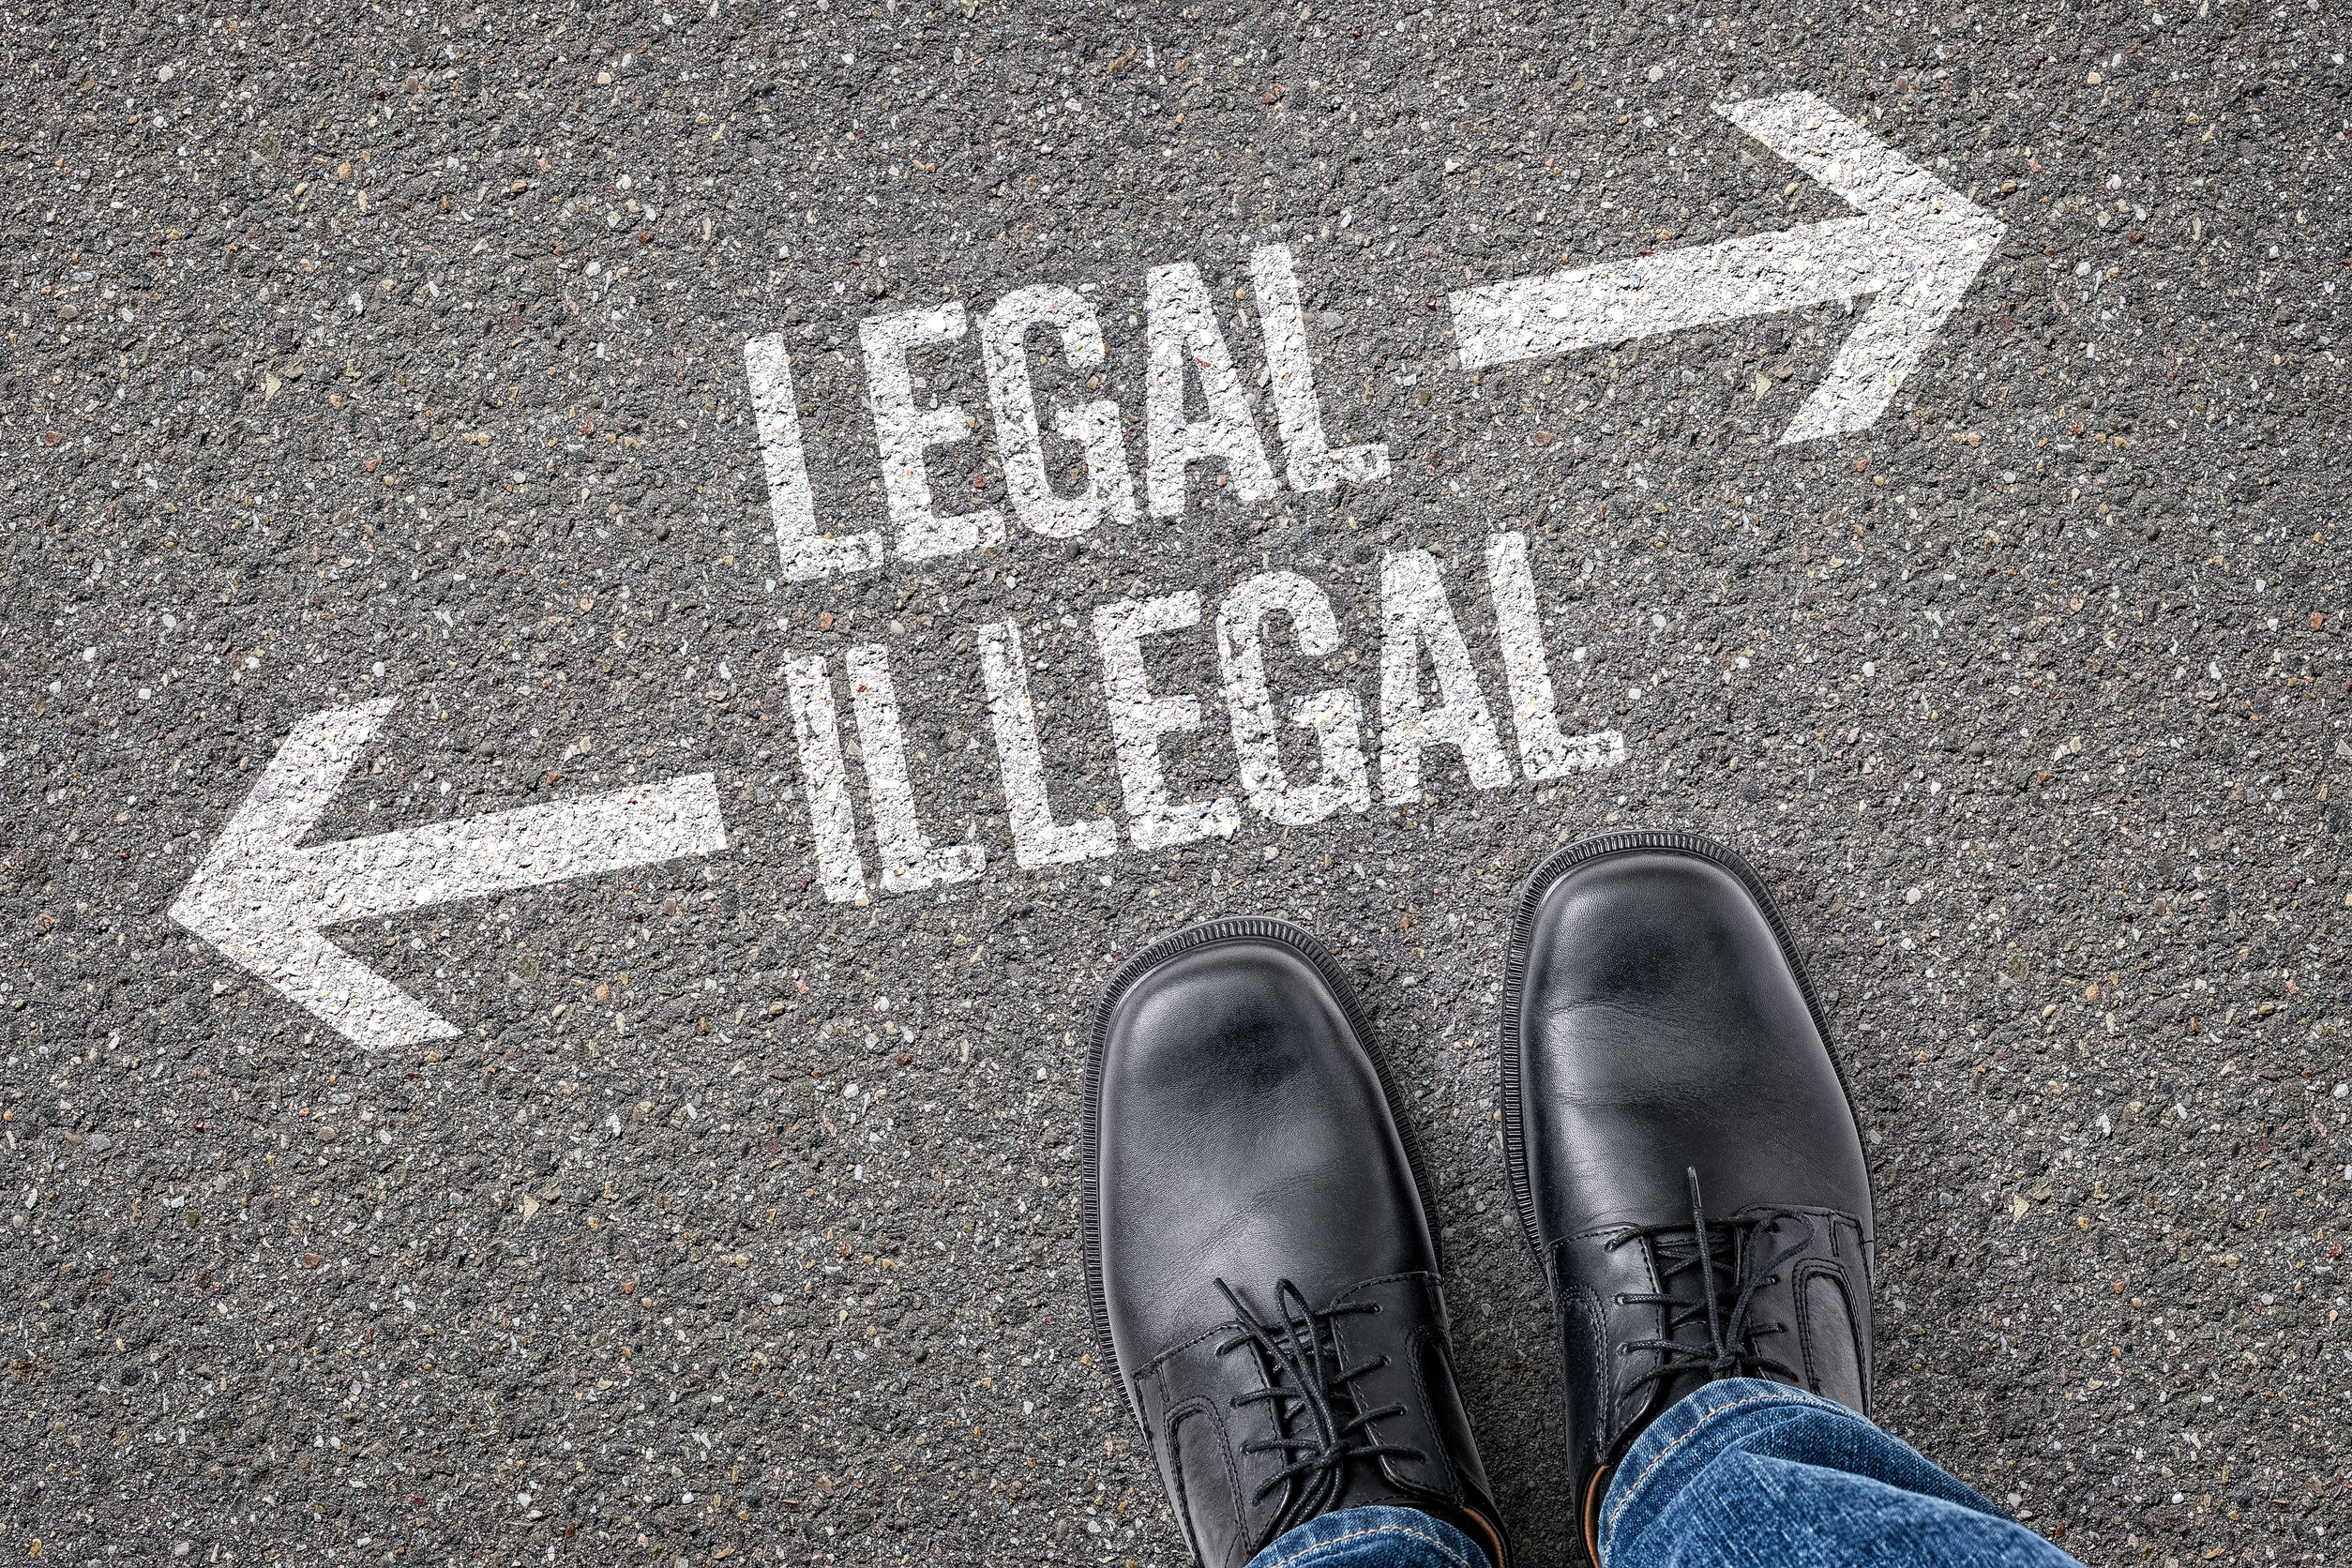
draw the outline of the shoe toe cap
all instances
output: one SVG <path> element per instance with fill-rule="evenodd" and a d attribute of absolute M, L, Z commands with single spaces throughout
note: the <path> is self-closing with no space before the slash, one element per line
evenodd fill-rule
<path fill-rule="evenodd" d="M 1276 942 L 1234 940 L 1184 952 L 1150 970 L 1110 1003 L 1103 1019 L 1094 1156 L 1102 1284 L 1122 1364 L 1131 1367 L 1230 1319 L 1218 1278 L 1266 1307 L 1276 1278 L 1291 1278 L 1313 1302 L 1371 1276 L 1434 1266 L 1416 1186 L 1373 1063 L 1340 1000 L 1306 956 Z"/>
<path fill-rule="evenodd" d="M 1563 1228 L 1620 1220 L 1655 1225 L 1688 1211 L 1684 1168 L 1700 1169 L 1711 1211 L 1726 1214 L 1752 1203 L 1832 1207 L 1868 1218 L 1868 1181 L 1852 1113 L 1802 983 L 1766 906 L 1732 867 L 1700 853 L 1646 847 L 1597 857 L 1568 871 L 1540 894 L 1530 914 L 1517 1002 L 1515 1051 L 1526 1148 L 1545 1153 L 1531 1163 L 1539 1218 L 1556 1239 Z"/>

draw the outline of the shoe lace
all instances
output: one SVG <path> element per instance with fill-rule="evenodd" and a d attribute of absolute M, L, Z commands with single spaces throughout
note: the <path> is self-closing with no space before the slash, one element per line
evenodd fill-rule
<path fill-rule="evenodd" d="M 1621 1304 L 1654 1305 L 1667 1309 L 1664 1336 L 1627 1341 L 1619 1347 L 1622 1357 L 1655 1351 L 1658 1364 L 1622 1385 L 1619 1396 L 1627 1400 L 1651 1386 L 1696 1374 L 1701 1383 L 1727 1378 L 1769 1376 L 1802 1384 L 1801 1372 L 1757 1349 L 1756 1340 L 1787 1331 L 1787 1325 L 1751 1320 L 1756 1292 L 1778 1282 L 1780 1267 L 1803 1252 L 1811 1242 L 1812 1220 L 1800 1210 L 1756 1210 L 1731 1221 L 1707 1219 L 1697 1171 L 1685 1168 L 1691 1204 L 1691 1224 L 1636 1228 L 1605 1244 L 1607 1250 L 1640 1240 L 1651 1243 L 1662 1289 L 1656 1293 L 1622 1293 L 1617 1298 Z M 1798 1239 L 1766 1257 L 1762 1238 L 1792 1221 L 1803 1230 Z M 1706 1342 L 1695 1344 L 1682 1336 L 1682 1330 L 1704 1320 Z"/>
<path fill-rule="evenodd" d="M 1274 1325 L 1259 1318 L 1225 1280 L 1215 1282 L 1232 1308 L 1239 1332 L 1216 1347 L 1219 1357 L 1248 1345 L 1259 1350 L 1269 1378 L 1267 1386 L 1231 1398 L 1233 1409 L 1267 1402 L 1275 1406 L 1277 1436 L 1243 1444 L 1244 1454 L 1279 1453 L 1288 1462 L 1254 1490 L 1253 1506 L 1291 1483 L 1297 1484 L 1268 1538 L 1329 1510 L 1342 1492 L 1348 1462 L 1388 1456 L 1422 1460 L 1427 1457 L 1420 1449 L 1379 1441 L 1367 1428 L 1380 1420 L 1405 1412 L 1404 1404 L 1357 1410 L 1352 1383 L 1390 1364 L 1386 1354 L 1351 1367 L 1342 1366 L 1334 1319 L 1380 1312 L 1379 1303 L 1342 1304 L 1317 1309 L 1287 1277 L 1276 1284 Z"/>

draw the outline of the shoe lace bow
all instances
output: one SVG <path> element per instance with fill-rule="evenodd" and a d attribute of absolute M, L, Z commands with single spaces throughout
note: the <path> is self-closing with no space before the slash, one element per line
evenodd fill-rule
<path fill-rule="evenodd" d="M 1405 1412 L 1403 1403 L 1359 1410 L 1353 1383 L 1390 1364 L 1387 1355 L 1345 1367 L 1334 1320 L 1344 1316 L 1379 1313 L 1380 1304 L 1364 1301 L 1315 1308 L 1287 1277 L 1275 1286 L 1275 1323 L 1259 1319 L 1226 1281 L 1215 1281 L 1234 1312 L 1237 1332 L 1216 1348 L 1219 1357 L 1248 1345 L 1259 1350 L 1267 1379 L 1266 1386 L 1230 1398 L 1233 1409 L 1263 1403 L 1274 1406 L 1276 1436 L 1244 1443 L 1244 1454 L 1278 1454 L 1287 1461 L 1256 1488 L 1250 1500 L 1253 1507 L 1292 1482 L 1297 1484 L 1268 1538 L 1329 1510 L 1344 1489 L 1348 1463 L 1387 1456 L 1423 1460 L 1427 1456 L 1420 1449 L 1380 1441 L 1369 1428 L 1380 1420 Z"/>
<path fill-rule="evenodd" d="M 1607 1251 L 1640 1240 L 1651 1243 L 1661 1289 L 1655 1293 L 1621 1292 L 1620 1304 L 1658 1306 L 1666 1310 L 1665 1333 L 1660 1336 L 1629 1340 L 1618 1347 L 1622 1357 L 1654 1351 L 1658 1363 L 1621 1386 L 1621 1399 L 1630 1399 L 1652 1386 L 1696 1374 L 1701 1383 L 1734 1377 L 1765 1377 L 1802 1384 L 1801 1372 L 1757 1348 L 1758 1339 L 1787 1332 L 1787 1325 L 1754 1319 L 1756 1293 L 1779 1281 L 1779 1269 L 1806 1250 L 1812 1239 L 1812 1217 L 1793 1208 L 1755 1210 L 1729 1220 L 1707 1218 L 1696 1168 L 1685 1168 L 1692 1212 L 1689 1223 L 1630 1229 L 1605 1244 Z M 1801 1230 L 1796 1240 L 1767 1255 L 1764 1239 L 1792 1221 Z M 1704 1322 L 1706 1340 L 1695 1344 L 1682 1331 Z"/>

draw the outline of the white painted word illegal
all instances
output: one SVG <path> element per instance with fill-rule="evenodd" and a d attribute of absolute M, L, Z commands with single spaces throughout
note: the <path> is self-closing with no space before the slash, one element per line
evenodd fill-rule
<path fill-rule="evenodd" d="M 1115 601 L 1093 611 L 1093 626 L 1130 847 L 1147 852 L 1235 833 L 1246 809 L 1287 828 L 1371 808 L 1375 796 L 1392 808 L 1421 799 L 1424 756 L 1436 746 L 1453 748 L 1472 786 L 1485 791 L 1623 761 L 1622 733 L 1564 734 L 1542 635 L 1526 535 L 1508 531 L 1488 538 L 1485 565 L 1516 765 L 1503 741 L 1432 553 L 1418 549 L 1389 552 L 1381 564 L 1378 739 L 1355 693 L 1340 686 L 1281 697 L 1271 688 L 1265 666 L 1269 623 L 1279 617 L 1301 656 L 1316 659 L 1341 651 L 1340 628 L 1326 592 L 1295 571 L 1271 570 L 1237 582 L 1209 616 L 1238 772 L 1233 788 L 1208 797 L 1178 798 L 1162 765 L 1162 737 L 1200 729 L 1206 706 L 1200 694 L 1154 689 L 1146 654 L 1153 641 L 1200 628 L 1204 607 L 1197 591 Z M 885 647 L 853 646 L 842 658 L 884 893 L 909 892 L 978 878 L 988 864 L 981 843 L 937 844 L 926 830 L 908 770 L 908 749 Z M 980 627 L 977 643 L 1017 865 L 1026 868 L 1073 864 L 1119 853 L 1123 833 L 1108 816 L 1063 821 L 1055 814 L 1018 623 L 1008 620 Z M 791 658 L 786 674 L 821 882 L 830 901 L 858 900 L 868 886 L 829 659 L 810 654 Z M 1285 724 L 1313 736 L 1313 776 L 1292 776 L 1277 744 Z"/>

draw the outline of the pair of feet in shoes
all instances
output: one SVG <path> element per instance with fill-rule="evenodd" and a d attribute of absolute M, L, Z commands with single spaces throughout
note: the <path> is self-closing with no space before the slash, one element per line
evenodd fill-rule
<path fill-rule="evenodd" d="M 1093 1322 L 1159 1467 L 1180 1528 L 1203 1568 L 1239 1568 L 1284 1531 L 1334 1510 L 1379 1504 L 1415 1508 L 1453 1524 L 1506 1568 L 1506 1539 L 1456 1387 L 1425 1165 L 1360 1003 L 1322 944 L 1287 922 L 1244 916 L 1178 931 L 1123 965 L 1097 1003 L 1085 1093 L 1083 1252 Z M 1861 1140 L 1809 988 L 1769 895 L 1736 853 L 1690 834 L 1632 831 L 1574 844 L 1541 866 L 1522 891 L 1510 941 L 1500 1026 L 1502 1134 L 1520 1223 L 1545 1273 L 1560 1336 L 1570 1464 L 1591 1552 L 1591 1523 L 1614 1464 L 1651 1420 L 1692 1389 L 1722 1377 L 1759 1377 L 1803 1387 L 1865 1413 L 1870 1379 L 1871 1196 Z"/>

